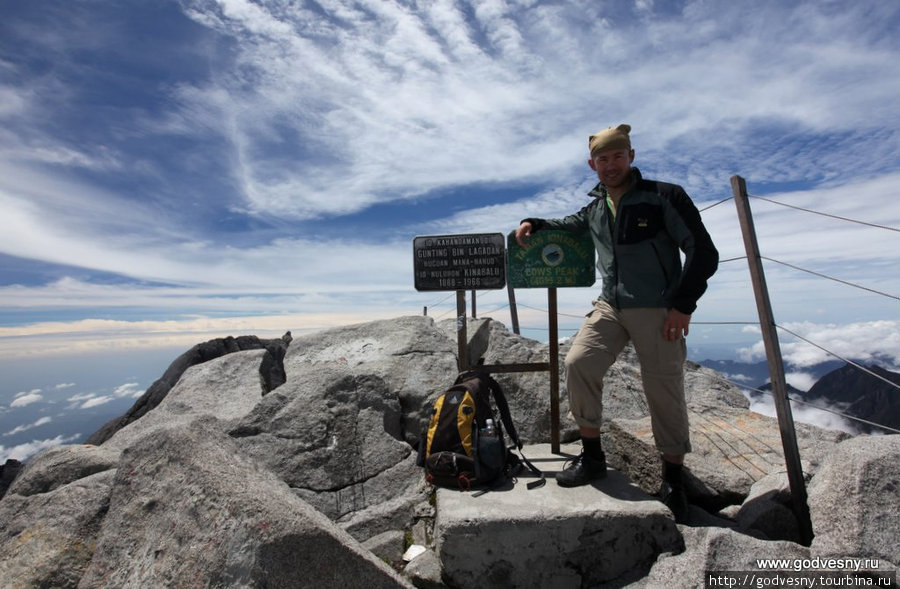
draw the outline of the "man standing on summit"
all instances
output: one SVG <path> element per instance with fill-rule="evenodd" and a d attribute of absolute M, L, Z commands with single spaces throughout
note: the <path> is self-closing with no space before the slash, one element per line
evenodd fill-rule
<path fill-rule="evenodd" d="M 518 243 L 526 248 L 529 235 L 543 229 L 589 230 L 597 252 L 597 265 L 602 281 L 602 291 L 575 338 L 565 361 L 570 410 L 581 432 L 583 452 L 556 476 L 559 486 L 581 486 L 606 475 L 606 462 L 600 439 L 603 377 L 630 339 L 639 358 L 655 443 L 663 458 L 663 477 L 671 489 L 666 501 L 678 521 L 683 522 L 687 515 L 687 503 L 682 476 L 683 456 L 691 450 L 683 373 L 690 320 L 709 278 L 717 270 L 718 254 L 697 209 L 685 191 L 678 185 L 644 179 L 637 168 L 632 167 L 635 155 L 630 142 L 630 125 L 622 124 L 589 136 L 590 165 L 601 181 L 589 194 L 594 200 L 577 213 L 560 219 L 523 219 L 515 234 Z"/>

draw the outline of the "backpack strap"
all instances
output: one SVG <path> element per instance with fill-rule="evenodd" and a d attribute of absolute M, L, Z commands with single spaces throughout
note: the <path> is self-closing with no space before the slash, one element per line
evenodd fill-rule
<path fill-rule="evenodd" d="M 504 427 L 526 467 L 540 479 L 528 483 L 526 488 L 531 489 L 543 486 L 546 482 L 545 475 L 527 459 L 522 451 L 523 445 L 518 435 L 514 425 L 508 403 L 502 389 L 497 381 L 487 373 L 475 370 L 462 372 L 457 379 L 455 385 L 472 378 L 482 378 L 489 384 L 489 388 L 499 412 Z"/>
<path fill-rule="evenodd" d="M 538 477 L 538 480 L 532 481 L 526 484 L 527 489 L 531 490 L 537 488 L 544 486 L 546 483 L 545 475 L 527 459 L 521 449 L 520 447 L 518 451 L 524 464 L 534 475 Z"/>
<path fill-rule="evenodd" d="M 487 373 L 476 370 L 464 371 L 458 376 L 454 385 L 459 384 L 467 380 L 478 378 L 483 380 L 488 383 L 489 390 L 493 398 L 499 412 L 502 423 L 506 432 L 514 443 L 517 449 L 521 449 L 523 445 L 518 436 L 517 431 L 513 423 L 509 406 L 501 387 L 494 378 Z"/>

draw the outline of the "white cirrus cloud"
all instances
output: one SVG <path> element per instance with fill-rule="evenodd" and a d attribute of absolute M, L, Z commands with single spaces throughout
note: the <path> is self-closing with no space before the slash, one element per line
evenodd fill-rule
<path fill-rule="evenodd" d="M 43 397 L 41 393 L 41 389 L 35 389 L 25 392 L 20 392 L 16 394 L 14 400 L 10 403 L 10 407 L 24 407 L 34 403 L 43 401 Z"/>
<path fill-rule="evenodd" d="M 3 434 L 5 436 L 11 436 L 52 422 L 52 417 L 42 417 L 33 423 L 20 425 L 16 427 L 12 430 Z"/>
<path fill-rule="evenodd" d="M 807 343 L 782 330 L 779 333 L 779 343 L 784 361 L 797 368 L 809 367 L 836 358 L 841 358 L 854 361 L 888 363 L 884 367 L 890 370 L 900 370 L 900 321 L 887 320 L 844 324 L 820 324 L 809 322 L 785 323 L 784 328 L 813 343 Z M 760 341 L 751 346 L 740 350 L 741 360 L 751 362 L 766 358 L 764 342 Z M 757 332 L 760 328 L 754 327 L 747 330 Z"/>
<path fill-rule="evenodd" d="M 126 383 L 117 387 L 113 392 L 113 396 L 117 398 L 128 397 L 138 398 L 145 390 L 140 387 L 139 383 Z"/>
<path fill-rule="evenodd" d="M 102 395 L 100 396 L 96 396 L 86 400 L 78 407 L 81 409 L 86 409 L 103 405 L 112 401 L 116 399 L 116 397 L 112 395 Z"/>
<path fill-rule="evenodd" d="M 35 454 L 45 449 L 73 442 L 81 437 L 81 434 L 75 434 L 67 437 L 60 435 L 50 439 L 37 440 L 11 447 L 7 447 L 0 445 L 0 462 L 5 462 L 9 459 L 13 459 L 23 461 Z"/>

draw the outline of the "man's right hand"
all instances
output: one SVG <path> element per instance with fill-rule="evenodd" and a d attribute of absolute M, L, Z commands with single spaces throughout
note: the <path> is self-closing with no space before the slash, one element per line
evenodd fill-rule
<path fill-rule="evenodd" d="M 515 235 L 516 240 L 519 246 L 525 248 L 530 247 L 526 240 L 531 236 L 533 227 L 531 223 L 527 221 L 523 221 L 517 229 Z"/>

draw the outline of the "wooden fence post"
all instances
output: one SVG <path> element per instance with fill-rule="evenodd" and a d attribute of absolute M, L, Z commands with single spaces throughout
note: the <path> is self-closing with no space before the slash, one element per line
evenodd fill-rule
<path fill-rule="evenodd" d="M 731 182 L 746 251 L 770 373 L 775 407 L 780 429 L 792 499 L 802 541 L 807 546 L 812 542 L 813 534 L 807 496 L 790 403 L 787 392 L 783 361 L 770 301 L 753 220 L 749 204 L 745 180 L 739 176 L 732 176 Z"/>

